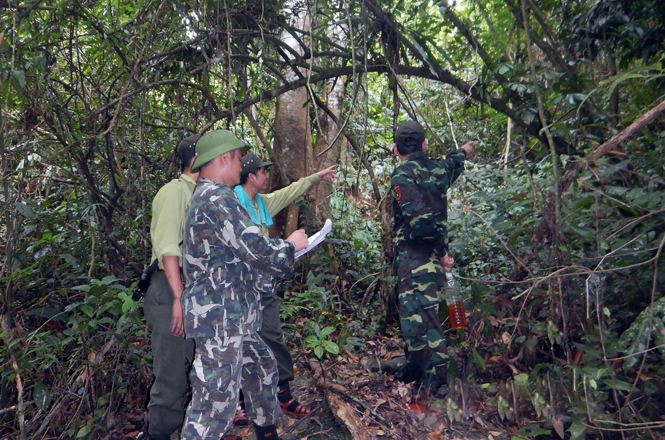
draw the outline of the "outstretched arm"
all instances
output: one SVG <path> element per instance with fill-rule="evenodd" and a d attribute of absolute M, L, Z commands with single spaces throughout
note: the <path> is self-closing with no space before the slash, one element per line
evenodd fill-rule
<path fill-rule="evenodd" d="M 320 181 L 326 181 L 331 182 L 335 180 L 335 165 L 333 165 L 329 167 L 321 170 L 316 173 L 319 178 Z"/>

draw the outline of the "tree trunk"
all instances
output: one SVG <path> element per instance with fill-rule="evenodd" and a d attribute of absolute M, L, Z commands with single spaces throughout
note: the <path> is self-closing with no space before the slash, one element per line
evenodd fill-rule
<path fill-rule="evenodd" d="M 301 87 L 295 90 L 285 93 L 276 99 L 275 135 L 274 152 L 277 160 L 284 167 L 283 171 L 291 181 L 295 181 L 308 174 L 308 164 L 312 162 L 311 134 L 307 102 L 308 94 L 306 87 Z M 274 223 L 271 229 L 271 236 L 287 236 L 298 227 L 299 208 L 293 204 L 288 209 L 281 212 L 273 219 Z M 302 29 L 309 29 L 309 16 L 304 12 L 300 15 L 292 16 L 292 25 Z M 281 39 L 301 55 L 302 47 L 285 31 Z M 284 186 L 277 173 L 273 173 L 268 186 L 273 190 L 278 189 Z M 285 72 L 285 78 L 289 81 L 296 80 L 297 74 L 290 70 Z M 289 1 L 283 8 L 291 10 L 291 5 Z M 302 75 L 306 75 L 305 69 L 300 69 Z"/>
<path fill-rule="evenodd" d="M 311 169 L 318 170 L 328 167 L 336 163 L 339 157 L 341 144 L 344 138 L 338 134 L 342 128 L 337 125 L 324 111 L 318 109 L 318 127 L 316 140 L 312 160 Z M 314 211 L 317 217 L 323 221 L 330 216 L 330 206 L 329 199 L 331 194 L 332 184 L 327 182 L 323 182 L 311 190 L 307 196 L 308 204 Z M 344 95 L 345 82 L 341 77 L 326 94 L 326 101 L 330 110 L 337 116 L 338 120 L 341 119 Z"/>

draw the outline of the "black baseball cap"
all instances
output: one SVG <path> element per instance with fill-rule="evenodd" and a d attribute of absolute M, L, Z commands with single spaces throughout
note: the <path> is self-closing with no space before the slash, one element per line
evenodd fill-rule
<path fill-rule="evenodd" d="M 187 166 L 196 155 L 195 149 L 197 141 L 201 138 L 201 134 L 198 134 L 187 137 L 181 141 L 177 147 L 176 152 L 182 166 Z"/>
<path fill-rule="evenodd" d="M 249 153 L 242 157 L 242 161 L 241 176 L 242 176 L 255 171 L 262 167 L 269 167 L 274 163 L 268 162 L 264 162 L 253 153 Z"/>
<path fill-rule="evenodd" d="M 394 136 L 394 141 L 398 146 L 402 146 L 412 142 L 420 144 L 425 140 L 424 129 L 421 124 L 416 121 L 408 121 L 403 123 L 398 126 Z"/>

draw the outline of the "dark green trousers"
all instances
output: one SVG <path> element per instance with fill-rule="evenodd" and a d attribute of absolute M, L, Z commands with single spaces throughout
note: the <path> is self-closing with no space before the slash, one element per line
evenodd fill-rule
<path fill-rule="evenodd" d="M 427 387 L 435 389 L 446 383 L 448 360 L 447 347 L 438 312 L 438 292 L 444 288 L 445 278 L 439 258 L 427 247 L 404 247 L 396 247 L 396 257 L 395 272 L 398 278 L 397 284 L 400 321 L 406 351 L 406 364 L 397 371 L 393 378 L 406 382 L 418 381 Z"/>
<path fill-rule="evenodd" d="M 143 307 L 146 320 L 151 332 L 151 343 L 153 355 L 153 372 L 155 379 L 150 391 L 150 399 L 148 406 L 149 432 L 151 436 L 167 436 L 182 426 L 185 412 L 183 399 L 189 390 L 188 372 L 194 356 L 194 340 L 175 336 L 170 330 L 172 315 L 173 294 L 163 270 L 159 270 L 153 274 L 149 288 L 145 295 Z"/>

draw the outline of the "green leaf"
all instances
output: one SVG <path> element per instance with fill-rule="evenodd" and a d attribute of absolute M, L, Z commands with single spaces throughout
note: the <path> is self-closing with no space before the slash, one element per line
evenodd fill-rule
<path fill-rule="evenodd" d="M 322 344 L 326 351 L 334 355 L 335 355 L 339 354 L 340 350 L 338 344 L 335 343 L 335 342 L 324 340 Z"/>
<path fill-rule="evenodd" d="M 486 366 L 484 360 L 476 350 L 475 348 L 471 347 L 471 350 L 474 361 L 478 364 L 482 371 L 486 371 Z"/>
<path fill-rule="evenodd" d="M 60 258 L 64 259 L 66 262 L 74 266 L 78 265 L 78 261 L 70 254 L 65 253 L 60 255 Z"/>
<path fill-rule="evenodd" d="M 542 435 L 549 435 L 551 434 L 551 430 L 546 429 L 538 427 L 537 427 L 530 429 L 530 437 L 536 437 Z"/>
<path fill-rule="evenodd" d="M 120 293 L 126 296 L 123 298 L 122 309 L 122 313 L 126 313 L 130 310 L 136 308 L 138 304 L 137 301 L 132 300 L 132 299 L 127 293 L 123 292 Z"/>
<path fill-rule="evenodd" d="M 570 440 L 580 440 L 584 439 L 584 435 L 587 428 L 581 423 L 575 420 L 567 431 L 571 434 Z"/>
<path fill-rule="evenodd" d="M 81 427 L 77 433 L 76 438 L 81 438 L 86 436 L 90 433 L 91 429 L 90 425 L 88 424 L 84 425 L 86 426 Z"/>
<path fill-rule="evenodd" d="M 515 376 L 514 377 L 515 383 L 519 385 L 526 386 L 528 383 L 529 377 L 527 374 L 523 373 L 522 373 Z"/>
<path fill-rule="evenodd" d="M 500 63 L 496 66 L 495 71 L 500 74 L 504 75 L 508 73 L 514 69 L 513 65 L 509 63 Z"/>
<path fill-rule="evenodd" d="M 322 346 L 317 346 L 314 348 L 314 352 L 317 357 L 317 358 L 322 359 L 323 355 L 323 350 Z"/>
<path fill-rule="evenodd" d="M 18 202 L 14 204 L 14 205 L 17 211 L 23 216 L 31 220 L 36 220 L 38 217 L 30 207 L 23 203 Z"/>
<path fill-rule="evenodd" d="M 324 338 L 335 331 L 335 328 L 333 327 L 328 326 L 324 328 L 323 328 L 320 333 L 320 338 L 322 339 Z"/>
<path fill-rule="evenodd" d="M 603 380 L 603 384 L 607 386 L 608 388 L 613 389 L 629 392 L 632 388 L 632 384 L 623 381 L 617 380 L 612 381 L 610 380 Z"/>
<path fill-rule="evenodd" d="M 117 277 L 110 275 L 109 276 L 105 276 L 101 281 L 101 283 L 108 286 L 117 281 L 118 280 Z"/>
<path fill-rule="evenodd" d="M 25 72 L 21 71 L 15 71 L 11 73 L 11 77 L 22 90 L 25 86 L 26 79 Z"/>
<path fill-rule="evenodd" d="M 51 395 L 50 391 L 44 384 L 40 382 L 36 382 L 33 388 L 33 399 L 38 408 L 44 411 L 46 411 L 51 401 Z"/>
<path fill-rule="evenodd" d="M 94 310 L 90 305 L 86 304 L 82 304 L 79 309 L 89 317 L 92 317 L 94 314 Z"/>

